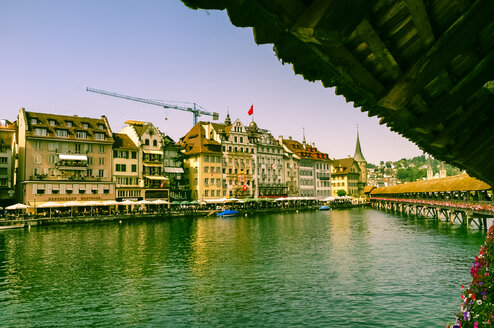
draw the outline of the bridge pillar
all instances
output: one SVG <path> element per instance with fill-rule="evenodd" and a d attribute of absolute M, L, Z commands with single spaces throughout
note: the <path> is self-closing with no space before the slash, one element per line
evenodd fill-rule
<path fill-rule="evenodd" d="M 466 224 L 467 229 L 470 229 L 471 227 L 471 223 L 473 219 L 471 214 L 468 212 L 466 212 L 465 218 Z"/>

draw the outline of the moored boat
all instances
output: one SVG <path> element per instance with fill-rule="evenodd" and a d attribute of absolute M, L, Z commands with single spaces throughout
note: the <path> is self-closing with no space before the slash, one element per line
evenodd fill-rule
<path fill-rule="evenodd" d="M 235 216 L 238 212 L 239 211 L 231 210 L 225 210 L 217 214 L 217 216 L 222 217 L 228 217 Z"/>
<path fill-rule="evenodd" d="M 328 207 L 330 206 L 324 205 L 318 208 L 320 209 L 318 210 L 323 211 L 327 211 L 331 208 Z"/>
<path fill-rule="evenodd" d="M 0 231 L 3 230 L 14 229 L 23 228 L 26 226 L 23 224 L 13 224 L 15 225 L 10 225 L 0 226 Z"/>

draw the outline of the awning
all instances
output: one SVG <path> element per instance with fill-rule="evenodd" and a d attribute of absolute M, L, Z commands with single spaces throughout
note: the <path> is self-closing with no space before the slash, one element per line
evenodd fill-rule
<path fill-rule="evenodd" d="M 151 180 L 168 180 L 168 178 L 167 177 L 159 176 L 145 176 L 143 177 Z"/>
<path fill-rule="evenodd" d="M 162 164 L 158 163 L 149 163 L 143 162 L 144 167 L 145 166 L 152 167 L 162 167 Z"/>
<path fill-rule="evenodd" d="M 143 152 L 149 154 L 156 154 L 163 155 L 163 151 L 157 150 L 149 150 L 143 149 Z"/>
<path fill-rule="evenodd" d="M 60 161 L 61 160 L 72 160 L 87 161 L 87 156 L 85 155 L 63 154 L 59 154 Z"/>
<path fill-rule="evenodd" d="M 178 167 L 165 167 L 165 169 L 164 169 L 166 173 L 184 173 L 184 170 L 182 168 Z"/>

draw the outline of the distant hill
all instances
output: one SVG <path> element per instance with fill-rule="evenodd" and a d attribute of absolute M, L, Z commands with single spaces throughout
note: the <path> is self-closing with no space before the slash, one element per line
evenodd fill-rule
<path fill-rule="evenodd" d="M 398 161 L 393 162 L 389 161 L 385 162 L 381 160 L 380 165 L 368 164 L 368 168 L 381 171 L 383 173 L 394 176 L 403 183 L 406 182 L 410 182 L 425 178 L 427 177 L 427 169 L 428 161 L 425 155 L 421 155 L 410 159 L 403 158 Z M 447 176 L 457 175 L 462 171 L 455 167 L 445 163 L 445 167 Z M 430 160 L 434 175 L 440 171 L 442 162 L 432 158 Z"/>

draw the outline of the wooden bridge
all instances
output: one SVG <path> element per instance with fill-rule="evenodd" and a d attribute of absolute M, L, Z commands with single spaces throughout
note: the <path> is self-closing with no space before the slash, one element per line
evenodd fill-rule
<path fill-rule="evenodd" d="M 487 230 L 487 218 L 494 218 L 494 199 L 491 186 L 466 174 L 439 179 L 427 180 L 380 188 L 375 188 L 370 191 L 371 206 L 379 209 L 426 217 L 453 223 L 458 223 L 469 228 L 474 224 L 480 229 Z"/>
<path fill-rule="evenodd" d="M 274 51 L 282 63 L 292 63 L 295 72 L 310 81 L 321 81 L 326 88 L 335 87 L 336 94 L 341 95 L 370 116 L 379 116 L 381 123 L 417 144 L 420 148 L 435 157 L 467 171 L 470 175 L 494 185 L 494 135 L 492 131 L 494 127 L 494 50 L 494 1 L 489 0 L 286 0 L 181 0 L 191 8 L 226 9 L 232 23 L 239 27 L 252 27 L 256 44 L 273 44 Z"/>

